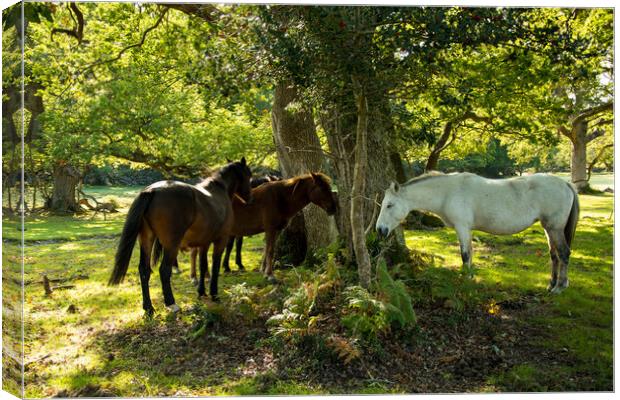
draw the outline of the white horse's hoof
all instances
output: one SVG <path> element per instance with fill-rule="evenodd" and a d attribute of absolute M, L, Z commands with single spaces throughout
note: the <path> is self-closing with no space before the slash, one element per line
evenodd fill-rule
<path fill-rule="evenodd" d="M 169 306 L 166 306 L 170 313 L 177 313 L 181 310 L 179 306 L 177 304 L 173 304 Z"/>
<path fill-rule="evenodd" d="M 564 285 L 557 285 L 553 288 L 550 291 L 551 294 L 559 294 L 565 290 L 568 286 L 568 284 Z"/>
<path fill-rule="evenodd" d="M 272 284 L 277 284 L 278 282 L 278 280 L 274 277 L 276 276 L 270 275 L 266 277 L 268 282 Z"/>

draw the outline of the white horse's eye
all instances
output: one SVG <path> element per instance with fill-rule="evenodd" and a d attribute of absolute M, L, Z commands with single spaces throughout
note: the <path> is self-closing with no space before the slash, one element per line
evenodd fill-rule
<path fill-rule="evenodd" d="M 386 208 L 388 208 L 388 209 L 392 207 L 394 205 L 392 204 L 388 204 Z"/>

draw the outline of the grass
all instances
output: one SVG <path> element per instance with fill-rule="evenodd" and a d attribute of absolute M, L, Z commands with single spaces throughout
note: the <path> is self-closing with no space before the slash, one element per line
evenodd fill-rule
<path fill-rule="evenodd" d="M 178 319 L 170 319 L 165 312 L 157 270 L 151 280 L 151 295 L 157 314 L 151 322 L 143 318 L 137 270 L 138 257 L 134 254 L 125 282 L 116 288 L 106 286 L 125 211 L 137 189 L 99 189 L 97 196 L 114 196 L 122 205 L 121 213 L 107 218 L 38 216 L 27 220 L 25 269 L 26 397 L 107 395 L 114 396 L 292 394 L 339 393 L 340 389 L 293 378 L 285 379 L 273 374 L 270 358 L 277 358 L 266 343 L 266 330 L 259 319 L 257 326 L 242 332 L 229 324 L 227 329 L 208 330 L 205 339 L 193 340 L 189 334 L 194 323 L 192 310 L 202 305 L 189 278 L 188 254 L 180 255 L 181 275 L 173 275 L 173 291 L 182 311 Z M 508 369 L 493 371 L 476 391 L 544 391 L 559 387 L 563 390 L 611 390 L 613 354 L 613 242 L 612 195 L 581 196 L 582 211 L 569 270 L 570 288 L 558 296 L 547 295 L 545 289 L 550 274 L 546 241 L 541 227 L 536 225 L 517 235 L 502 237 L 476 232 L 474 236 L 475 294 L 461 300 L 482 308 L 490 301 L 500 304 L 495 312 L 507 318 L 512 315 L 500 308 L 507 302 L 528 299 L 528 308 L 517 316 L 516 324 L 539 334 L 530 337 L 531 344 L 560 355 L 567 363 L 535 363 L 526 356 Z M 282 299 L 284 291 L 295 282 L 313 275 L 313 271 L 302 268 L 275 271 L 283 285 L 272 288 L 257 271 L 263 246 L 261 234 L 244 240 L 244 262 L 249 272 L 223 275 L 220 285 L 225 305 L 229 305 L 242 284 L 259 298 Z M 407 246 L 435 255 L 434 265 L 421 275 L 440 277 L 448 286 L 456 283 L 461 262 L 455 233 L 450 228 L 427 231 L 406 231 Z M 19 279 L 19 248 L 14 240 L 5 241 L 3 253 L 3 289 L 6 300 L 18 301 L 19 293 L 9 279 Z M 43 273 L 51 277 L 81 277 L 70 282 L 74 287 L 45 296 L 41 280 Z M 370 382 L 364 376 L 356 386 L 355 393 L 398 393 L 404 390 L 378 380 Z M 17 239 L 17 221 L 6 218 L 3 222 L 3 239 Z M 466 320 L 470 309 L 466 307 L 455 316 L 454 325 Z M 2 326 L 5 335 L 14 333 L 19 324 Z M 436 279 L 428 281 L 439 294 L 441 286 Z M 444 376 L 453 376 L 453 371 L 443 371 Z M 224 309 L 222 318 L 226 319 L 229 311 Z M 415 283 L 410 282 L 410 289 L 416 291 Z"/>

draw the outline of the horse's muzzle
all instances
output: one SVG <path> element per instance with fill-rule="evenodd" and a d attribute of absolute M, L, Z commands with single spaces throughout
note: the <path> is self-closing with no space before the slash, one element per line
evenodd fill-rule
<path fill-rule="evenodd" d="M 377 226 L 376 228 L 377 234 L 378 232 L 379 237 L 387 237 L 389 233 L 389 232 L 388 228 L 381 226 Z"/>

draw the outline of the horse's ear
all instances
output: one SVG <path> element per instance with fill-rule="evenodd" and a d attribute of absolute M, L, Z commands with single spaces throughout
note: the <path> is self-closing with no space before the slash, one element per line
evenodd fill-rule
<path fill-rule="evenodd" d="M 246 161 L 245 157 L 242 157 L 241 162 L 241 164 L 245 166 L 246 165 Z"/>
<path fill-rule="evenodd" d="M 233 161 L 231 159 L 227 158 L 226 157 L 227 163 L 232 163 Z"/>
<path fill-rule="evenodd" d="M 392 182 L 391 183 L 389 189 L 394 192 L 398 192 L 399 188 L 399 187 L 398 183 Z"/>
<path fill-rule="evenodd" d="M 317 174 L 314 172 L 310 172 L 311 176 L 313 180 L 314 181 L 315 181 L 319 178 L 318 174 Z"/>

